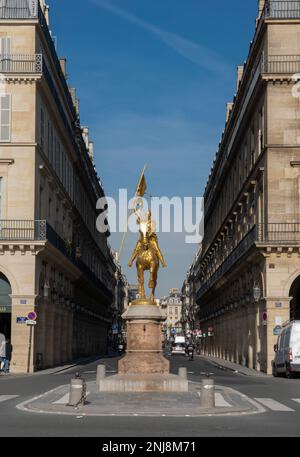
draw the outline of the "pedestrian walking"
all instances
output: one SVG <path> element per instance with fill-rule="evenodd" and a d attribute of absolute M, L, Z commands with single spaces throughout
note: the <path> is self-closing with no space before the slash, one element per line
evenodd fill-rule
<path fill-rule="evenodd" d="M 4 334 L 0 333 L 0 371 L 2 371 L 2 368 L 5 356 L 6 356 L 6 339 Z"/>
<path fill-rule="evenodd" d="M 9 338 L 7 338 L 5 342 L 5 356 L 3 359 L 3 369 L 2 367 L 3 372 L 7 374 L 9 373 L 11 357 L 12 353 L 12 346 Z"/>

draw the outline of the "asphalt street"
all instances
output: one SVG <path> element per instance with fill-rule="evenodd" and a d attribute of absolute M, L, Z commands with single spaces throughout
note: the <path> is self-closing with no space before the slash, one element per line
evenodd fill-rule
<path fill-rule="evenodd" d="M 78 371 L 82 374 L 87 381 L 95 380 L 97 361 L 90 362 L 58 373 L 37 374 L 24 376 L 0 376 L 0 437 L 142 437 L 146 438 L 157 437 L 171 438 L 182 437 L 237 437 L 241 436 L 256 437 L 277 437 L 300 436 L 300 379 L 291 379 L 251 376 L 247 376 L 218 368 L 197 356 L 194 361 L 189 361 L 183 356 L 172 356 L 171 360 L 172 372 L 177 373 L 180 366 L 186 366 L 188 370 L 188 377 L 190 381 L 198 382 L 205 372 L 213 373 L 217 384 L 232 388 L 254 400 L 267 410 L 263 413 L 252 415 L 195 418 L 189 417 L 93 417 L 50 415 L 20 411 L 16 406 L 21 403 L 44 393 L 61 385 L 68 384 L 73 374 Z M 116 368 L 117 358 L 100 359 L 107 364 L 107 370 L 113 372 Z"/>

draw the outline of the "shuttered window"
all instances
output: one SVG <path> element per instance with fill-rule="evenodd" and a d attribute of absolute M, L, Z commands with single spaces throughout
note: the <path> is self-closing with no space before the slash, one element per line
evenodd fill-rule
<path fill-rule="evenodd" d="M 0 72 L 7 72 L 11 71 L 11 38 L 9 37 L 1 37 L 0 42 Z"/>
<path fill-rule="evenodd" d="M 10 142 L 11 140 L 11 95 L 0 95 L 0 142 Z"/>

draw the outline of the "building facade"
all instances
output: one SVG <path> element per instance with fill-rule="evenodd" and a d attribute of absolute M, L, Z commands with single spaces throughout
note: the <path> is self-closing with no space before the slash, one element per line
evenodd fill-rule
<path fill-rule="evenodd" d="M 195 268 L 199 255 L 199 251 L 194 259 L 194 260 L 187 273 L 181 290 L 182 307 L 181 318 L 182 329 L 185 334 L 193 332 L 197 329 L 200 329 L 199 314 L 199 309 L 198 305 L 196 301 L 196 272 Z"/>
<path fill-rule="evenodd" d="M 197 302 L 200 308 L 199 317 L 203 331 L 213 327 L 213 337 L 206 340 L 205 352 L 266 372 L 271 373 L 274 348 L 277 338 L 275 328 L 291 320 L 300 319 L 300 133 L 299 129 L 300 109 L 299 93 L 300 51 L 300 1 L 263 1 L 259 0 L 259 13 L 255 33 L 246 63 L 238 69 L 237 93 L 232 103 L 227 104 L 226 125 L 205 191 L 205 233 L 202 245 L 202 251 L 196 266 Z"/>
<path fill-rule="evenodd" d="M 111 306 L 114 296 L 116 266 L 107 241 L 107 236 L 96 231 L 96 201 L 105 195 L 93 161 L 93 143 L 89 141 L 88 129 L 80 126 L 79 108 L 75 90 L 68 87 L 66 80 L 66 61 L 58 59 L 50 31 L 48 9 L 42 0 L 17 0 L 4 3 L 0 10 L 0 179 L 0 331 L 11 338 L 13 347 L 11 372 L 28 372 L 60 364 L 76 357 L 106 352 L 107 334 L 111 324 Z M 37 313 L 37 324 L 31 327 L 24 323 L 29 312 Z"/>
<path fill-rule="evenodd" d="M 181 325 L 182 307 L 181 294 L 180 290 L 176 288 L 171 288 L 169 294 L 169 295 L 160 299 L 160 307 L 163 313 L 166 317 L 166 320 L 163 325 L 164 331 L 168 340 L 173 335 L 182 333 L 182 323 Z"/>

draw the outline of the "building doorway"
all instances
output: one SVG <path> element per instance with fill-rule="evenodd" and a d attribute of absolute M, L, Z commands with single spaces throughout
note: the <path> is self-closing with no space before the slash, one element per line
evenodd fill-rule
<path fill-rule="evenodd" d="M 293 297 L 291 301 L 290 310 L 290 317 L 291 321 L 298 320 L 300 320 L 300 275 L 293 283 L 290 290 L 290 297 Z"/>
<path fill-rule="evenodd" d="M 6 338 L 11 338 L 11 296 L 12 291 L 11 290 L 11 286 L 7 278 L 0 272 L 0 333 L 4 334 Z"/>

